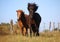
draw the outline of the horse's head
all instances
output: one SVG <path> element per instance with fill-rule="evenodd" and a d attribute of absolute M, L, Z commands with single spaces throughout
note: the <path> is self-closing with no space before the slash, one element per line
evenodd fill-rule
<path fill-rule="evenodd" d="M 28 11 L 33 14 L 38 8 L 38 6 L 34 3 L 28 3 Z"/>
<path fill-rule="evenodd" d="M 17 10 L 16 13 L 17 11 L 17 19 L 20 19 L 22 14 L 25 13 L 21 10 Z"/>

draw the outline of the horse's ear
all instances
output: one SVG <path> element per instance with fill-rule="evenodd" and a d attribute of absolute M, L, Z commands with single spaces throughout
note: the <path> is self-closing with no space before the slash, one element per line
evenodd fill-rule
<path fill-rule="evenodd" d="M 17 13 L 17 10 L 16 11 Z"/>
<path fill-rule="evenodd" d="M 28 5 L 27 9 L 29 10 L 30 3 L 28 3 Z"/>
<path fill-rule="evenodd" d="M 38 9 L 38 6 L 36 6 L 36 9 Z"/>
<path fill-rule="evenodd" d="M 35 3 L 35 11 L 37 11 L 38 7 Z"/>
<path fill-rule="evenodd" d="M 30 6 L 30 3 L 28 3 L 28 6 Z"/>

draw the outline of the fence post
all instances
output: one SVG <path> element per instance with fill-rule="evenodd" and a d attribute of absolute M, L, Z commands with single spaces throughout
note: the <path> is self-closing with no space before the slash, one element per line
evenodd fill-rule
<path fill-rule="evenodd" d="M 45 22 L 43 26 L 44 30 L 45 30 Z"/>
<path fill-rule="evenodd" d="M 55 22 L 53 22 L 53 31 L 55 28 Z"/>
<path fill-rule="evenodd" d="M 13 34 L 13 20 L 11 18 L 10 25 L 10 33 Z"/>
<path fill-rule="evenodd" d="M 51 28 L 51 21 L 49 24 L 49 32 Z"/>
<path fill-rule="evenodd" d="M 60 32 L 60 23 L 58 21 L 58 29 Z"/>

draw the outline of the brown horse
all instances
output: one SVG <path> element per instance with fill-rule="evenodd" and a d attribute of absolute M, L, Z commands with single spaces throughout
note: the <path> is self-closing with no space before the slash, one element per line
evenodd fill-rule
<path fill-rule="evenodd" d="M 28 35 L 27 31 L 28 33 L 28 27 L 30 30 L 29 25 L 29 21 L 31 25 L 33 28 L 35 28 L 36 24 L 34 20 L 32 19 L 30 22 L 29 18 L 30 16 L 26 14 L 23 14 L 25 13 L 21 10 L 17 10 L 16 12 L 17 12 L 18 24 L 18 25 L 20 29 L 20 33 L 23 35 Z M 33 32 L 35 33 L 34 30 Z M 34 26 L 35 27 L 33 27 L 33 26 Z"/>
<path fill-rule="evenodd" d="M 17 12 L 18 24 L 19 29 L 20 27 L 20 33 L 23 35 L 27 35 L 27 32 L 28 30 L 27 31 L 28 27 L 27 23 L 28 19 L 28 15 L 24 14 L 25 13 L 21 10 L 17 10 L 16 12 Z M 26 20 L 26 18 L 27 18 L 27 19 Z"/>

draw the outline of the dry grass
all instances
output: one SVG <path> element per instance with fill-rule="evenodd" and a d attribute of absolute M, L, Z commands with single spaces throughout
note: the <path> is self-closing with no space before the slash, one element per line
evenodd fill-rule
<path fill-rule="evenodd" d="M 40 33 L 40 36 L 39 37 L 26 37 L 26 36 L 23 36 L 19 34 L 12 34 L 13 35 L 9 34 L 8 35 L 6 34 L 4 35 L 4 33 L 8 33 L 9 32 L 9 30 L 7 26 L 0 26 L 0 28 L 1 30 L 0 31 L 3 32 L 3 34 L 2 35 L 0 35 L 0 42 L 60 42 L 60 32 L 59 31 L 52 31 L 52 32 L 43 32 L 43 33 Z M 16 27 L 14 27 L 14 30 L 16 30 L 16 29 L 19 30 L 19 29 L 17 29 Z M 19 31 L 18 32 L 19 32 Z M 1 33 L 0 34 L 1 34 Z"/>
<path fill-rule="evenodd" d="M 49 33 L 41 33 L 39 37 L 30 37 L 22 36 L 18 34 L 19 35 L 7 35 L 3 36 L 5 35 L 0 35 L 0 42 L 60 42 L 60 32 L 53 32 Z"/>

